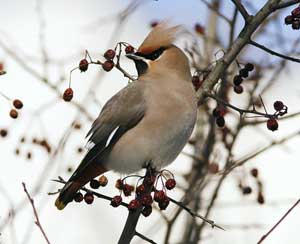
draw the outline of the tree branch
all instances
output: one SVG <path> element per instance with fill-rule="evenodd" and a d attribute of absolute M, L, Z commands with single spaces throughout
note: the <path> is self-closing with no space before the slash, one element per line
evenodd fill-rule
<path fill-rule="evenodd" d="M 300 59 L 292 57 L 285 55 L 282 54 L 274 51 L 266 47 L 265 46 L 251 40 L 250 40 L 249 44 L 250 44 L 270 54 L 287 60 L 295 62 L 300 63 Z"/>
<path fill-rule="evenodd" d="M 27 190 L 25 183 L 24 182 L 22 183 L 24 191 L 26 194 L 29 200 L 33 210 L 35 218 L 36 218 L 35 224 L 37 225 L 41 232 L 43 236 L 47 243 L 48 244 L 50 244 L 50 242 L 40 222 L 37 211 L 35 207 L 33 198 L 31 198 L 31 197 Z"/>
<path fill-rule="evenodd" d="M 289 214 L 300 202 L 300 199 L 298 199 L 294 205 L 283 215 L 280 219 L 266 234 L 262 236 L 260 240 L 259 240 L 257 244 L 259 244 L 263 242 L 276 228 Z"/>
<path fill-rule="evenodd" d="M 248 22 L 250 17 L 249 13 L 247 11 L 243 5 L 240 1 L 241 0 L 231 0 L 237 8 L 238 10 L 241 14 L 246 22 Z"/>

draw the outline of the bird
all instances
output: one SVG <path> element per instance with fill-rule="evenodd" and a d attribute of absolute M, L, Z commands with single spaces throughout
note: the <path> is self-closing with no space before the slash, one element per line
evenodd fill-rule
<path fill-rule="evenodd" d="M 197 97 L 192 82 L 189 60 L 183 51 L 178 47 L 174 43 L 183 29 L 181 25 L 173 26 L 163 23 L 154 27 L 136 51 L 125 55 L 135 63 L 138 78 L 116 93 L 103 107 L 98 117 L 93 123 L 87 135 L 92 146 L 84 157 L 76 170 L 60 191 L 59 195 L 55 202 L 56 207 L 60 210 L 64 209 L 67 204 L 73 200 L 74 196 L 79 189 L 94 178 L 110 170 L 124 174 L 130 174 L 148 166 L 155 169 L 164 168 L 176 159 L 191 136 L 197 117 Z"/>

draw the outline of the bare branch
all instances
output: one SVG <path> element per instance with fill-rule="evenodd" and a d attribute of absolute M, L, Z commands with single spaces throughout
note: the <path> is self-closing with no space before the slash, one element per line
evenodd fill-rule
<path fill-rule="evenodd" d="M 247 11 L 243 5 L 240 1 L 241 0 L 231 0 L 237 8 L 238 10 L 241 14 L 246 22 L 248 22 L 248 21 L 250 17 L 249 13 Z"/>
<path fill-rule="evenodd" d="M 300 3 L 300 0 L 291 0 L 289 1 L 280 1 L 282 2 L 278 4 L 276 8 L 276 9 L 280 9 L 288 7 L 298 3 Z"/>
<path fill-rule="evenodd" d="M 289 214 L 300 202 L 300 199 L 298 199 L 294 205 L 283 215 L 280 219 L 266 234 L 262 236 L 260 240 L 259 240 L 257 244 L 259 244 L 263 242 L 276 228 Z"/>
<path fill-rule="evenodd" d="M 260 49 L 265 51 L 270 54 L 287 60 L 295 62 L 300 63 L 300 59 L 292 57 L 285 55 L 282 54 L 274 51 L 258 43 L 251 40 L 250 40 L 249 44 L 250 44 Z"/>
<path fill-rule="evenodd" d="M 29 200 L 33 210 L 35 218 L 36 218 L 35 224 L 37 225 L 41 232 L 44 238 L 48 244 L 50 244 L 50 242 L 40 222 L 37 211 L 34 204 L 34 199 L 32 198 L 31 197 L 27 190 L 25 183 L 24 182 L 22 183 L 24 191 L 26 194 Z"/>
<path fill-rule="evenodd" d="M 157 243 L 147 237 L 140 233 L 136 231 L 135 234 L 135 235 L 148 242 L 149 243 L 153 244 L 157 244 Z"/>
<path fill-rule="evenodd" d="M 226 230 L 220 226 L 216 224 L 215 223 L 214 221 L 204 217 L 194 212 L 189 208 L 182 203 L 173 199 L 169 197 L 170 201 L 172 202 L 181 208 L 182 208 L 186 211 L 193 217 L 197 217 L 201 219 L 205 222 L 211 225 L 212 228 L 216 227 L 222 230 Z"/>

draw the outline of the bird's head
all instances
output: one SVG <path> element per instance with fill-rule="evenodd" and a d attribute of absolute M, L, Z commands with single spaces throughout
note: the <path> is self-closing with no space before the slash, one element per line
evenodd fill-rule
<path fill-rule="evenodd" d="M 163 23 L 158 25 L 151 31 L 135 53 L 125 55 L 134 61 L 136 66 L 137 70 L 139 76 L 156 73 L 167 72 L 177 73 L 179 75 L 190 76 L 190 71 L 188 59 L 184 53 L 177 47 L 173 44 L 178 34 L 182 32 L 182 27 L 180 26 L 169 27 L 166 23 Z"/>

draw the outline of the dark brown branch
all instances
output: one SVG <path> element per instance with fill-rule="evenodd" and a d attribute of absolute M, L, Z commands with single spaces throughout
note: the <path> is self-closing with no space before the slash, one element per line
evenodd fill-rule
<path fill-rule="evenodd" d="M 266 234 L 262 236 L 260 240 L 259 240 L 257 244 L 259 244 L 263 242 L 276 228 L 289 214 L 300 202 L 300 199 L 298 199 L 294 205 L 283 215 L 280 219 Z"/>
<path fill-rule="evenodd" d="M 246 22 L 248 22 L 248 21 L 250 17 L 249 13 L 247 11 L 243 5 L 240 1 L 241 0 L 231 0 L 237 8 L 238 10 L 241 14 Z"/>
<path fill-rule="evenodd" d="M 240 113 L 241 117 L 244 114 L 254 114 L 260 116 L 270 118 L 275 116 L 272 114 L 264 113 L 257 111 L 254 109 L 250 110 L 246 109 L 242 109 L 235 106 L 223 100 L 215 95 L 214 95 L 210 93 L 206 93 L 207 97 L 213 98 L 214 99 L 219 103 L 220 103 L 225 106 L 230 108 Z"/>
<path fill-rule="evenodd" d="M 274 8 L 279 4 L 280 0 L 269 0 L 258 12 L 256 15 L 251 18 L 247 25 L 247 28 L 244 28 L 236 39 L 232 44 L 230 49 L 225 54 L 221 59 L 216 62 L 216 66 L 214 68 L 210 73 L 203 83 L 202 88 L 197 91 L 197 94 L 199 98 L 199 103 L 200 105 L 205 97 L 205 93 L 211 91 L 213 87 L 217 82 L 228 67 L 236 58 L 244 47 L 248 44 L 252 35 L 266 18 L 277 9 Z"/>
<path fill-rule="evenodd" d="M 113 198 L 97 192 L 92 190 L 90 190 L 84 187 L 81 187 L 80 189 L 86 192 L 92 193 L 95 196 L 99 198 L 104 199 L 110 201 L 113 199 Z M 53 181 L 64 184 L 67 182 L 60 177 L 57 177 L 60 179 L 56 180 L 53 180 Z M 122 203 L 119 205 L 126 207 L 127 209 L 128 205 L 128 204 L 124 202 L 120 202 Z M 53 195 L 55 193 L 48 193 L 49 195 Z"/>
<path fill-rule="evenodd" d="M 195 218 L 196 217 L 201 219 L 205 222 L 211 225 L 212 229 L 213 228 L 215 227 L 220 229 L 222 230 L 226 230 L 220 226 L 216 224 L 215 223 L 214 221 L 200 215 L 194 212 L 189 208 L 186 206 L 181 202 L 175 200 L 169 197 L 169 200 L 181 208 L 188 212 L 191 216 Z"/>
<path fill-rule="evenodd" d="M 24 191 L 26 194 L 29 200 L 33 210 L 36 221 L 35 219 L 35 223 L 40 230 L 44 238 L 48 244 L 50 244 L 50 242 L 40 222 L 37 211 L 34 204 L 34 199 L 32 198 L 31 197 L 26 188 L 26 186 L 24 182 L 22 183 Z"/>
<path fill-rule="evenodd" d="M 250 40 L 249 44 L 250 44 L 270 54 L 287 60 L 295 62 L 300 63 L 300 59 L 293 57 L 288 56 L 274 51 L 266 47 L 265 46 L 251 40 Z"/>
<path fill-rule="evenodd" d="M 152 240 L 148 238 L 142 234 L 136 231 L 135 234 L 135 235 L 148 242 L 148 243 L 157 244 L 157 243 Z"/>
<path fill-rule="evenodd" d="M 282 1 L 282 3 L 278 4 L 276 8 L 276 9 L 280 9 L 288 7 L 295 4 L 300 3 L 300 0 L 292 0 L 290 1 Z"/>

